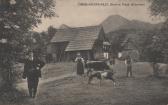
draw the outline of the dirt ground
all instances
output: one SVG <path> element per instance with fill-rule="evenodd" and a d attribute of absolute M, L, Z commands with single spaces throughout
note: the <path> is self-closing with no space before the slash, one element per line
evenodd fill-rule
<path fill-rule="evenodd" d="M 168 79 L 167 77 L 155 78 L 152 76 L 152 70 L 149 64 L 147 63 L 135 63 L 133 66 L 133 73 L 134 77 L 132 78 L 126 78 L 125 73 L 126 75 L 126 70 L 124 65 L 122 61 L 117 63 L 114 68 L 115 72 L 115 76 L 117 83 L 115 87 L 112 82 L 109 80 L 103 80 L 101 86 L 99 86 L 99 81 L 96 79 L 93 80 L 92 84 L 88 85 L 87 82 L 88 78 L 86 77 L 79 77 L 72 75 L 58 79 L 52 79 L 52 81 L 50 81 L 44 82 L 39 85 L 39 89 L 37 97 L 34 99 L 32 99 L 27 96 L 22 97 L 25 100 L 15 105 L 167 105 L 168 103 Z M 71 74 L 73 73 L 75 68 L 75 64 L 73 63 L 64 63 L 60 64 L 56 64 L 48 65 L 48 69 L 44 68 L 43 72 L 43 76 L 44 78 L 40 81 L 44 81 L 46 79 L 55 78 L 55 76 L 58 76 L 67 74 Z M 62 71 L 60 70 L 64 70 L 64 72 Z"/>

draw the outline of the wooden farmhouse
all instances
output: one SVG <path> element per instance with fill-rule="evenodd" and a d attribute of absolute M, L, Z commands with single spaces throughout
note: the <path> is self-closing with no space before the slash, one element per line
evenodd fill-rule
<path fill-rule="evenodd" d="M 129 36 L 128 34 L 126 38 L 121 44 L 121 45 L 123 48 L 122 52 L 120 53 L 122 53 L 122 57 L 127 58 L 125 57 L 130 56 L 133 60 L 138 61 L 140 56 L 137 45 L 136 46 L 136 42 L 135 38 L 133 38 L 131 37 L 136 35 L 129 34 Z"/>
<path fill-rule="evenodd" d="M 89 26 L 87 27 L 80 27 L 74 28 L 60 29 L 56 32 L 55 36 L 52 38 L 51 43 L 51 53 L 53 58 L 56 62 L 65 61 L 73 61 L 75 58 L 77 53 L 81 53 L 82 57 L 86 60 L 93 60 L 101 58 L 103 55 L 104 51 L 107 47 L 108 46 L 102 44 L 105 42 L 108 42 L 105 36 L 104 30 L 103 30 L 102 26 Z"/>

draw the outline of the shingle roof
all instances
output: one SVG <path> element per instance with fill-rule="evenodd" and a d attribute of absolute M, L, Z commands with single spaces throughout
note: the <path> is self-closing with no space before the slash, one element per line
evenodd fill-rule
<path fill-rule="evenodd" d="M 87 27 L 82 27 L 76 28 L 62 29 L 57 31 L 57 32 L 51 41 L 52 43 L 56 42 L 54 43 L 60 42 L 64 42 L 68 41 L 69 42 L 65 50 L 66 51 L 70 51 L 83 50 L 87 50 L 92 49 L 94 43 L 96 39 L 98 39 L 99 34 L 102 28 L 101 26 L 91 26 Z"/>
<path fill-rule="evenodd" d="M 95 41 L 96 40 L 72 40 L 74 41 L 70 41 L 65 51 L 76 51 L 79 50 L 77 51 L 82 50 L 88 50 L 92 49 L 93 45 Z"/>
<path fill-rule="evenodd" d="M 51 40 L 51 43 L 58 42 L 62 42 L 69 41 L 73 39 L 77 33 L 75 30 L 71 29 L 61 29 L 57 30 L 57 31 L 55 35 Z"/>
<path fill-rule="evenodd" d="M 125 50 L 132 50 L 138 47 L 136 45 L 136 40 L 139 40 L 136 38 L 137 36 L 133 34 L 128 34 L 125 39 L 121 44 L 121 46 L 123 46 Z"/>

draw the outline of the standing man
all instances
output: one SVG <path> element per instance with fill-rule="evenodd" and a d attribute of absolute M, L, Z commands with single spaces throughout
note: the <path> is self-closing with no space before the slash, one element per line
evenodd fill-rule
<path fill-rule="evenodd" d="M 125 61 L 125 63 L 127 67 L 127 75 L 126 73 L 127 77 L 129 77 L 129 73 L 131 78 L 132 76 L 132 61 L 130 56 L 128 56 Z"/>
<path fill-rule="evenodd" d="M 24 64 L 24 68 L 23 77 L 24 79 L 27 78 L 28 86 L 29 93 L 30 97 L 35 98 L 37 91 L 38 84 L 39 80 L 40 77 L 41 79 L 41 68 L 45 65 L 43 64 L 45 63 L 40 60 L 39 59 L 36 55 L 35 57 L 34 54 L 31 50 L 31 52 L 29 52 L 28 57 L 25 61 Z"/>
<path fill-rule="evenodd" d="M 110 65 L 114 66 L 115 64 L 115 57 L 113 56 L 110 60 Z"/>
<path fill-rule="evenodd" d="M 77 52 L 77 58 L 76 56 L 75 62 L 77 62 L 77 75 L 78 75 L 82 76 L 84 73 L 84 60 L 79 52 L 78 54 Z"/>

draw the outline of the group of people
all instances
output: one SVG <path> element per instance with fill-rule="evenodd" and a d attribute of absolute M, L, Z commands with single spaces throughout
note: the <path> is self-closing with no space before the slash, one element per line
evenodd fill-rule
<path fill-rule="evenodd" d="M 75 61 L 76 63 L 77 61 L 77 73 L 76 71 L 77 75 L 83 75 L 84 73 L 84 68 L 85 62 L 80 53 L 78 53 L 76 58 Z M 132 71 L 132 60 L 130 56 L 127 56 L 125 60 L 126 70 L 127 68 L 126 76 L 128 77 L 132 77 L 133 76 Z M 109 59 L 109 63 L 107 63 L 108 66 L 112 66 L 111 65 L 113 66 L 115 63 L 115 58 L 113 57 L 110 61 Z M 112 67 L 111 68 L 112 70 Z"/>
<path fill-rule="evenodd" d="M 24 61 L 24 69 L 23 76 L 22 76 L 25 80 L 27 77 L 28 89 L 30 97 L 35 98 L 37 91 L 38 84 L 39 80 L 40 77 L 41 79 L 41 68 L 46 64 L 37 56 L 39 55 L 35 55 L 33 51 L 30 51 L 28 54 L 27 58 Z M 76 58 L 75 61 L 77 64 L 77 72 L 76 70 L 77 75 L 83 76 L 82 75 L 84 74 L 84 70 L 85 62 L 80 53 L 78 53 Z M 132 61 L 130 56 L 129 55 L 125 61 L 126 66 L 127 64 L 127 72 L 126 74 L 128 78 L 130 74 L 131 78 L 132 76 Z M 109 67 L 110 65 L 114 65 L 115 64 L 115 60 L 114 58 L 108 63 Z"/>

